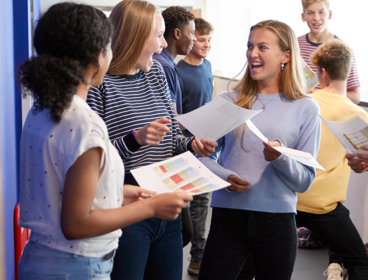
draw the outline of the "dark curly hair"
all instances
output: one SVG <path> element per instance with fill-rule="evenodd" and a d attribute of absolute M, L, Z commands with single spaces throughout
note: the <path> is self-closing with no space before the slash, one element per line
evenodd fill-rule
<path fill-rule="evenodd" d="M 72 3 L 60 3 L 52 6 L 42 17 L 39 21 L 35 30 L 34 41 L 34 46 L 39 56 L 30 58 L 20 67 L 20 79 L 22 84 L 27 90 L 23 95 L 24 98 L 30 91 L 34 99 L 34 113 L 44 110 L 46 108 L 50 108 L 51 119 L 56 122 L 60 122 L 63 111 L 70 106 L 73 96 L 76 92 L 77 86 L 81 83 L 86 83 L 84 77 L 85 69 L 92 63 L 98 63 L 98 55 L 101 50 L 105 52 L 113 32 L 111 24 L 102 12 L 90 6 Z"/>
<path fill-rule="evenodd" d="M 167 37 L 168 34 L 170 34 L 177 28 L 182 31 L 182 28 L 190 22 L 188 21 L 194 20 L 195 16 L 190 12 L 184 8 L 179 6 L 171 6 L 166 9 L 162 12 L 162 16 L 165 21 L 166 28 L 165 32 L 164 37 Z"/>

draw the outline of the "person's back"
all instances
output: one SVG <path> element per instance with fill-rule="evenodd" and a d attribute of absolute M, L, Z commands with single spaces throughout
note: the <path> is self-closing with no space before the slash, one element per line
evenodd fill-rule
<path fill-rule="evenodd" d="M 348 161 L 345 157 L 346 151 L 325 124 L 322 124 L 321 140 L 317 160 L 326 170 L 318 170 L 314 181 L 310 189 L 304 193 L 298 193 L 298 198 L 296 222 L 298 227 L 306 227 L 320 236 L 334 253 L 330 258 L 330 264 L 325 274 L 330 279 L 342 279 L 342 273 L 341 262 L 349 272 L 349 279 L 368 279 L 368 257 L 363 242 L 349 216 L 349 211 L 341 204 L 345 202 L 350 173 Z M 323 90 L 316 91 L 311 96 L 320 106 L 322 118 L 332 121 L 344 121 L 358 116 L 368 123 L 368 116 L 367 112 L 350 101 L 346 96 L 346 85 L 352 61 L 352 53 L 349 47 L 340 40 L 334 39 L 323 44 L 312 54 L 311 61 L 317 68 L 319 81 Z"/>

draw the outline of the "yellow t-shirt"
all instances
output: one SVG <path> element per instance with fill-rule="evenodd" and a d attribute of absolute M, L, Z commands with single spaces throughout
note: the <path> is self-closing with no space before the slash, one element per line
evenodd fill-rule
<path fill-rule="evenodd" d="M 346 194 L 351 170 L 347 163 L 346 154 L 345 150 L 325 124 L 322 121 L 322 128 L 320 145 L 317 160 L 325 169 L 324 171 L 317 169 L 316 176 L 311 188 L 306 193 L 298 193 L 298 199 L 297 210 L 304 212 L 316 214 L 324 214 L 333 211 L 336 207 L 339 201 L 341 203 L 346 200 Z M 322 90 L 319 90 L 310 95 L 319 105 L 321 110 L 321 116 L 326 119 L 332 121 L 343 121 L 359 115 L 364 121 L 368 122 L 368 115 L 366 111 L 349 100 L 348 98 L 341 95 L 327 92 Z"/>

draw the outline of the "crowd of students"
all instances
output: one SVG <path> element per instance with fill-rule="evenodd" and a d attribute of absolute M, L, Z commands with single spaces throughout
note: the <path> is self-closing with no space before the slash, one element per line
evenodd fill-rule
<path fill-rule="evenodd" d="M 245 74 L 234 88 L 217 96 L 244 108 L 263 111 L 251 119 L 270 141 L 262 143 L 244 124 L 216 141 L 198 139 L 176 121 L 175 115 L 188 113 L 211 101 L 214 87 L 211 65 L 207 59 L 214 30 L 211 24 L 176 5 L 163 11 L 147 1 L 125 0 L 116 5 L 108 19 L 101 11 L 87 5 L 64 3 L 54 5 L 41 17 L 35 29 L 34 44 L 38 56 L 30 58 L 21 67 L 21 82 L 34 96 L 34 104 L 24 125 L 21 142 L 20 189 L 20 226 L 31 229 L 30 240 L 25 247 L 19 266 L 19 279 L 85 279 L 174 280 L 182 278 L 183 246 L 191 239 L 191 260 L 187 273 L 199 274 L 198 279 L 275 279 L 284 280 L 291 279 L 297 251 L 297 226 L 308 227 L 324 239 L 333 253 L 327 273 L 329 280 L 343 280 L 341 265 L 346 267 L 350 280 L 368 279 L 368 257 L 362 241 L 344 206 L 350 170 L 360 173 L 368 171 L 368 157 L 362 154 L 348 155 L 317 115 L 333 121 L 345 120 L 357 115 L 368 122 L 368 114 L 356 105 L 359 101 L 359 83 L 354 56 L 350 48 L 328 30 L 328 21 L 332 16 L 328 0 L 302 0 L 303 9 L 302 18 L 309 26 L 310 32 L 298 38 L 287 24 L 274 20 L 266 20 L 252 26 L 248 40 Z M 130 170 L 167 159 L 190 150 L 214 173 L 230 183 L 229 187 L 213 193 L 211 205 L 213 209 L 209 236 L 205 238 L 205 224 L 209 200 L 208 194 L 193 197 L 185 193 L 160 194 L 140 188 Z M 316 170 L 281 154 L 272 147 L 283 146 L 310 153 L 325 167 L 325 171 Z M 301 65 L 303 60 L 318 74 L 319 84 L 315 89 L 307 89 Z M 176 55 L 186 56 L 175 66 Z M 180 215 L 187 207 L 189 202 L 189 215 Z"/>

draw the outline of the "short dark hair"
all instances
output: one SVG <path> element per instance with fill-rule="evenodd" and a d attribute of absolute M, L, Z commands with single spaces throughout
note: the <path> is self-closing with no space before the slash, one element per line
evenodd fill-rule
<path fill-rule="evenodd" d="M 34 113 L 41 111 L 47 108 L 50 109 L 51 119 L 56 122 L 60 122 L 63 111 L 70 106 L 73 97 L 79 84 L 86 83 L 84 79 L 85 69 L 92 63 L 98 64 L 98 56 L 101 50 L 105 52 L 111 38 L 113 29 L 111 24 L 102 12 L 90 6 L 72 3 L 60 3 L 54 5 L 41 17 L 36 26 L 34 38 L 34 46 L 38 54 L 25 62 L 20 69 L 20 76 L 22 85 L 29 90 L 34 98 Z"/>
<path fill-rule="evenodd" d="M 311 55 L 311 60 L 312 64 L 317 66 L 322 69 L 323 68 L 326 70 L 332 80 L 347 80 L 350 72 L 352 61 L 352 54 L 351 50 L 347 44 L 338 39 L 333 39 L 319 46 L 317 50 Z"/>
<path fill-rule="evenodd" d="M 195 18 L 194 23 L 195 21 L 195 28 L 196 32 L 197 32 L 201 35 L 207 35 L 211 34 L 214 30 L 213 26 L 208 22 L 201 18 Z"/>
<path fill-rule="evenodd" d="M 194 20 L 195 16 L 190 12 L 184 8 L 179 6 L 171 6 L 166 9 L 162 12 L 162 16 L 165 21 L 166 28 L 164 36 L 166 37 L 169 33 L 170 34 L 177 28 L 182 31 L 182 28 L 190 22 L 188 21 Z"/>

